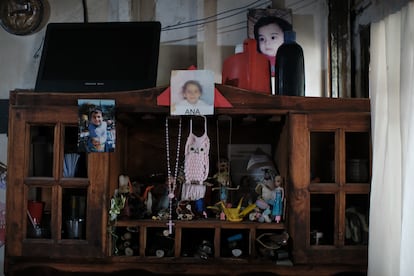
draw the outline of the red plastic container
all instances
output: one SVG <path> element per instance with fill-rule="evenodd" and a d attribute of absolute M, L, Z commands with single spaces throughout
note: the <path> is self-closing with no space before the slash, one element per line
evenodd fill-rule
<path fill-rule="evenodd" d="M 268 59 L 262 54 L 257 51 L 256 39 L 246 39 L 243 44 L 243 53 L 238 53 L 227 58 L 223 63 L 222 78 L 222 84 L 230 85 L 260 93 L 271 94 L 270 67 Z"/>
<path fill-rule="evenodd" d="M 28 210 L 35 224 L 40 225 L 41 223 L 43 213 L 44 203 L 39 201 L 35 201 L 29 200 L 28 203 Z"/>

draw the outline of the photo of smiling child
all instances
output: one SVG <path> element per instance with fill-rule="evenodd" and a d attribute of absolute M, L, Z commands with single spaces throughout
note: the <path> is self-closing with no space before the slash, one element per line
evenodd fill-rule
<path fill-rule="evenodd" d="M 79 99 L 78 101 L 79 111 L 79 132 L 78 151 L 83 152 L 113 152 L 115 149 L 115 141 L 116 137 L 114 111 L 115 104 L 114 100 Z"/>
<path fill-rule="evenodd" d="M 206 70 L 173 70 L 171 76 L 171 115 L 205 115 L 214 114 L 214 76 L 213 72 Z"/>

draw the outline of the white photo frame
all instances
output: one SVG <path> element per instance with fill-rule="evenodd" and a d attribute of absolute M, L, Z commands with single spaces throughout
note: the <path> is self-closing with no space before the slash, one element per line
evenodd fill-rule
<path fill-rule="evenodd" d="M 214 92 L 215 88 L 214 81 L 214 73 L 209 70 L 173 70 L 171 73 L 171 77 L 170 88 L 171 94 L 170 111 L 171 115 L 210 115 L 214 114 Z"/>

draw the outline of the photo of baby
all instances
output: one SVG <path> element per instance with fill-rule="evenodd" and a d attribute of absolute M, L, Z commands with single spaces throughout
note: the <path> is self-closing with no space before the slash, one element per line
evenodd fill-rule
<path fill-rule="evenodd" d="M 248 36 L 255 39 L 257 43 L 257 51 L 265 56 L 269 60 L 271 79 L 271 88 L 273 96 L 276 92 L 275 84 L 276 72 L 276 55 L 279 48 L 284 42 L 284 36 L 285 32 L 293 30 L 292 23 L 292 17 L 291 10 L 287 9 L 251 9 L 248 13 Z"/>
<path fill-rule="evenodd" d="M 171 102 L 170 107 L 171 115 L 207 115 L 214 114 L 214 72 L 207 70 L 173 70 L 171 76 Z"/>
<path fill-rule="evenodd" d="M 115 100 L 108 100 L 100 99 L 102 100 L 90 99 L 78 99 L 79 113 L 79 132 L 78 151 L 83 152 L 113 152 L 115 149 L 115 143 L 116 137 L 114 113 L 115 107 Z"/>

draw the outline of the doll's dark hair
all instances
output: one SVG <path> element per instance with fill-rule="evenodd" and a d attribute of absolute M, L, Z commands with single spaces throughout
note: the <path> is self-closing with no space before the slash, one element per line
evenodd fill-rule
<path fill-rule="evenodd" d="M 259 39 L 259 29 L 264 26 L 271 24 L 275 24 L 279 26 L 282 30 L 284 32 L 293 30 L 292 29 L 292 25 L 287 21 L 282 18 L 274 16 L 265 16 L 258 19 L 254 26 L 254 37 L 257 42 Z M 257 48 L 258 52 L 261 52 L 259 47 L 259 43 L 257 43 Z"/>

